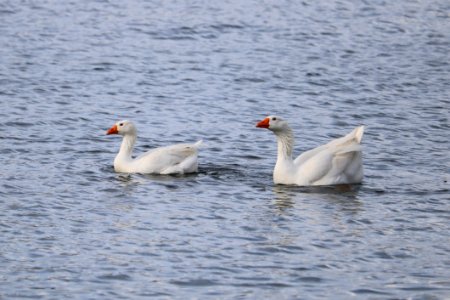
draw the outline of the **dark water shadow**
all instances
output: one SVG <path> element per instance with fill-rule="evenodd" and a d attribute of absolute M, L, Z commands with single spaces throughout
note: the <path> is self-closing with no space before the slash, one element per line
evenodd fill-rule
<path fill-rule="evenodd" d="M 181 187 L 186 186 L 190 186 L 198 183 L 197 181 L 198 173 L 179 175 L 169 175 L 147 174 L 131 173 L 133 174 L 123 173 L 116 173 L 114 179 L 124 188 L 128 190 L 133 190 L 139 188 L 151 187 L 154 188 L 160 186 L 170 190 L 175 190 Z"/>
<path fill-rule="evenodd" d="M 127 183 L 132 182 L 139 178 L 157 182 L 174 182 L 193 181 L 198 178 L 205 177 L 209 177 L 212 179 L 220 180 L 232 178 L 242 178 L 244 176 L 243 172 L 237 169 L 238 166 L 234 167 L 233 165 L 224 166 L 220 165 L 209 164 L 198 168 L 200 169 L 196 173 L 182 174 L 171 174 L 167 175 L 155 174 L 126 173 L 114 173 L 116 179 L 120 182 Z M 105 168 L 104 171 L 110 172 L 114 172 L 114 168 Z"/>
<path fill-rule="evenodd" d="M 224 184 L 225 182 L 245 180 L 245 175 L 243 171 L 239 170 L 240 165 L 231 165 L 223 166 L 225 165 L 206 164 L 199 167 L 198 173 L 165 175 L 157 174 L 122 173 L 115 173 L 113 167 L 106 167 L 102 168 L 102 171 L 107 174 L 109 178 L 111 178 L 120 184 L 120 185 L 129 187 L 144 184 L 156 184 L 171 188 L 177 188 L 184 185 L 204 184 L 209 185 L 208 181 L 212 181 L 216 184 Z"/>

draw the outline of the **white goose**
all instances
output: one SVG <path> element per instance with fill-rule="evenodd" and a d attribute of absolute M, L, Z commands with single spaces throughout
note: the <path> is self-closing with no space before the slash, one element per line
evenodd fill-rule
<path fill-rule="evenodd" d="M 124 120 L 116 123 L 106 132 L 107 135 L 114 134 L 118 134 L 123 136 L 121 147 L 119 152 L 115 158 L 114 163 L 115 172 L 151 174 L 180 174 L 193 173 L 198 171 L 198 149 L 203 141 L 199 141 L 194 144 L 179 144 L 163 147 L 153 149 L 135 158 L 132 158 L 133 147 L 137 138 L 137 131 L 135 126 L 132 122 Z"/>
<path fill-rule="evenodd" d="M 360 143 L 364 132 L 364 126 L 357 127 L 351 132 L 343 137 L 335 139 L 328 143 L 303 153 L 293 161 L 292 152 L 294 141 L 293 133 L 287 122 L 279 117 L 275 116 L 269 116 L 255 125 L 260 128 L 266 128 L 272 131 L 276 135 L 278 142 L 278 157 L 273 174 L 274 184 L 281 184 L 305 186 L 361 183 L 363 176 L 362 156 Z"/>

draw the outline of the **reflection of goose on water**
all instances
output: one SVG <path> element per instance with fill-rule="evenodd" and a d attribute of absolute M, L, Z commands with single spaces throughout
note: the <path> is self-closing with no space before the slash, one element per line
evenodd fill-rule
<path fill-rule="evenodd" d="M 137 136 L 137 131 L 135 125 L 129 121 L 119 121 L 108 130 L 106 134 L 118 134 L 123 136 L 121 147 L 114 161 L 114 168 L 116 172 L 131 173 L 154 174 L 184 174 L 197 172 L 198 168 L 198 149 L 202 142 L 202 140 L 194 144 L 179 144 L 163 147 L 153 149 L 141 155 L 136 158 L 132 158 L 132 153 Z"/>
<path fill-rule="evenodd" d="M 363 177 L 363 173 L 361 149 L 360 143 L 364 132 L 364 126 L 359 126 L 345 136 L 334 140 L 326 144 L 303 153 L 294 160 L 292 157 L 292 152 L 294 140 L 293 133 L 287 122 L 279 117 L 274 116 L 270 116 L 259 122 L 256 126 L 260 128 L 266 128 L 272 131 L 276 135 L 278 142 L 278 156 L 273 175 L 275 184 L 286 184 L 304 186 L 347 184 L 360 183 Z"/>
<path fill-rule="evenodd" d="M 278 211 L 286 211 L 296 206 L 302 210 L 307 205 L 318 205 L 319 207 L 323 207 L 323 203 L 331 204 L 333 208 L 349 212 L 356 212 L 360 210 L 363 205 L 358 196 L 362 185 L 356 185 L 344 184 L 342 185 L 316 186 L 275 185 L 274 185 L 272 190 L 273 194 L 273 202 Z"/>

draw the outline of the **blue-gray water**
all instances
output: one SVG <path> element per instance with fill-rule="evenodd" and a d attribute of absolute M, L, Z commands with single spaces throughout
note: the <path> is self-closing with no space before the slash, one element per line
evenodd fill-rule
<path fill-rule="evenodd" d="M 87 1 L 0 1 L 0 299 L 146 299 L 152 296 L 164 299 L 351 299 L 450 299 L 449 113 L 450 77 L 450 3 L 446 0 L 388 1 L 280 1 L 276 0 L 258 1 Z M 255 123 L 268 114 L 277 114 L 289 120 L 297 139 L 295 154 L 344 134 L 361 124 L 368 125 L 363 139 L 365 179 L 361 186 L 333 188 L 298 188 L 273 185 L 271 175 L 276 156 L 275 137 L 268 131 L 255 128 Z M 206 145 L 200 152 L 200 174 L 184 177 L 167 177 L 115 174 L 111 166 L 121 138 L 103 134 L 116 120 L 133 119 L 139 130 L 137 153 L 158 146 L 203 139 Z"/>

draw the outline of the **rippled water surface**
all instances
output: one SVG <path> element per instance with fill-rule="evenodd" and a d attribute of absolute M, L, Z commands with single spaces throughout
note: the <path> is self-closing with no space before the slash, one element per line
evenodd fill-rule
<path fill-rule="evenodd" d="M 145 299 L 151 296 L 166 299 L 246 298 L 262 299 L 450 299 L 449 109 L 450 81 L 450 3 L 444 0 L 388 1 L 235 1 L 86 1 L 5 1 L 0 2 L 0 285 L 0 298 L 65 299 Z M 288 118 L 297 138 L 296 154 L 350 131 L 355 126 L 365 123 L 364 150 L 365 179 L 362 185 L 318 188 L 275 186 L 271 178 L 276 156 L 275 138 L 270 132 L 255 128 L 255 123 L 270 113 Z M 121 140 L 116 136 L 105 136 L 105 130 L 119 119 L 132 119 L 140 130 L 136 153 L 171 143 L 204 140 L 198 174 L 184 177 L 116 174 L 111 166 Z"/>

